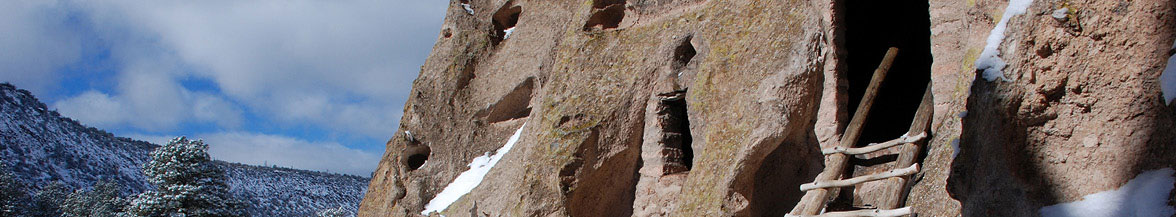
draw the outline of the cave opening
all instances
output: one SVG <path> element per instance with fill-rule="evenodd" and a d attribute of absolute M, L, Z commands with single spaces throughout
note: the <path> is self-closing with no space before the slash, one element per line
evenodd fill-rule
<path fill-rule="evenodd" d="M 532 109 L 530 103 L 535 94 L 535 84 L 533 77 L 528 77 L 522 83 L 517 85 L 509 92 L 493 104 L 475 114 L 476 117 L 485 118 L 486 122 L 495 123 L 523 118 L 529 117 Z"/>
<path fill-rule="evenodd" d="M 899 51 L 878 93 L 867 119 L 863 124 L 858 146 L 873 142 L 882 142 L 900 137 L 908 130 L 930 78 L 932 58 L 930 46 L 930 18 L 928 1 L 903 0 L 898 1 L 844 0 L 845 47 L 847 56 L 848 105 L 847 112 L 851 117 L 856 110 L 874 73 L 889 47 L 897 47 Z"/>
<path fill-rule="evenodd" d="M 605 30 L 618 28 L 625 17 L 626 4 L 626 0 L 594 0 L 593 3 L 592 13 L 591 15 L 583 27 L 584 31 Z"/>
<path fill-rule="evenodd" d="M 518 5 L 513 1 L 508 1 L 494 13 L 492 17 L 493 29 L 491 36 L 491 42 L 493 45 L 497 45 L 502 41 L 509 37 L 518 23 L 522 10 L 522 6 Z"/>
<path fill-rule="evenodd" d="M 673 55 L 673 64 L 671 65 L 672 71 L 679 72 L 688 65 L 691 60 L 696 56 L 697 52 L 695 48 L 691 42 L 693 36 L 686 36 L 674 50 Z"/>
<path fill-rule="evenodd" d="M 402 162 L 403 166 L 409 171 L 413 171 L 418 169 L 422 167 L 427 161 L 431 153 L 431 149 L 429 146 L 421 144 L 419 141 L 410 138 L 409 144 L 408 144 L 403 152 L 402 152 L 405 157 L 403 157 Z"/>
<path fill-rule="evenodd" d="M 414 170 L 418 169 L 422 166 L 423 166 L 426 161 L 428 157 L 428 155 L 424 153 L 417 153 L 419 154 L 415 154 L 408 156 L 407 163 L 407 165 L 410 170 Z"/>
<path fill-rule="evenodd" d="M 692 146 L 692 136 L 690 130 L 690 124 L 688 114 L 685 90 L 679 90 L 672 92 L 659 94 L 660 102 L 657 110 L 659 125 L 662 130 L 662 135 L 660 143 L 663 145 L 661 152 L 665 164 L 662 169 L 663 175 L 681 173 L 690 171 L 693 165 L 693 160 L 694 154 Z"/>

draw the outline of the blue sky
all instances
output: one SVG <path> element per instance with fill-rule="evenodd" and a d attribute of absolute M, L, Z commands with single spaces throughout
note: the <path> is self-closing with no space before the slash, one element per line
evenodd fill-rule
<path fill-rule="evenodd" d="M 439 0 L 341 1 L 288 0 L 284 1 L 125 1 L 18 0 L 0 2 L 0 80 L 32 91 L 38 98 L 64 115 L 118 135 L 159 143 L 180 135 L 206 140 L 215 159 L 259 165 L 264 164 L 369 176 L 383 152 L 384 143 L 396 130 L 411 84 L 437 38 L 448 2 Z"/>

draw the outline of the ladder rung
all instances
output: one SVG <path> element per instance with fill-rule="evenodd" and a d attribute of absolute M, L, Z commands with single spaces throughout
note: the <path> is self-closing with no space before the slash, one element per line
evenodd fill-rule
<path fill-rule="evenodd" d="M 792 215 L 790 214 L 784 216 L 788 217 L 896 217 L 906 215 L 913 213 L 911 207 L 902 207 L 904 208 L 886 210 L 882 209 L 873 209 L 837 212 L 828 212 L 823 214 L 817 215 Z"/>
<path fill-rule="evenodd" d="M 892 147 L 901 144 L 916 142 L 926 137 L 926 133 L 922 131 L 922 133 L 912 136 L 903 135 L 903 136 L 892 140 L 881 143 L 871 143 L 864 147 L 856 148 L 835 147 L 823 149 L 822 154 L 826 155 L 838 153 L 844 153 L 849 155 L 853 155 L 869 153 Z"/>
<path fill-rule="evenodd" d="M 803 184 L 799 187 L 801 191 L 807 191 L 815 189 L 837 187 L 844 187 L 854 185 L 865 182 L 889 178 L 894 177 L 910 175 L 916 173 L 918 170 L 918 164 L 912 164 L 911 166 L 904 168 L 891 170 L 885 172 L 861 176 L 848 179 L 827 181 L 825 182 L 816 182 Z"/>

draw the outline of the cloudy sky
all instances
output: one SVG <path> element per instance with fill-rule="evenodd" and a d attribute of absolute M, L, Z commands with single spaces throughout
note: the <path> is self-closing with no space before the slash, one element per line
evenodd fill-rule
<path fill-rule="evenodd" d="M 31 91 L 41 100 L 64 115 L 118 135 L 159 143 L 179 135 L 202 139 L 209 143 L 213 158 L 256 165 L 265 164 L 369 176 L 383 152 L 383 144 L 395 132 L 408 91 L 439 32 L 448 1 L 438 0 L 351 0 L 331 1 L 307 0 L 261 1 L 136 1 L 7 0 L 0 3 L 0 80 Z"/>

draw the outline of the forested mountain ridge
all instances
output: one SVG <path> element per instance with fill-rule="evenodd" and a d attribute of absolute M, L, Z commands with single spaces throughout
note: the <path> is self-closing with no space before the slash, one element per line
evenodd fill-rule
<path fill-rule="evenodd" d="M 112 180 L 122 186 L 124 196 L 152 188 L 141 171 L 143 164 L 149 161 L 148 153 L 159 146 L 155 144 L 116 136 L 100 129 L 89 127 L 49 109 L 29 92 L 6 83 L 0 83 L 0 157 L 29 195 L 51 182 L 61 182 L 69 189 L 88 188 L 99 180 Z M 309 216 L 322 209 L 345 207 L 354 210 L 362 197 L 369 179 L 364 177 L 284 168 L 255 166 L 219 161 L 215 161 L 225 169 L 231 194 L 249 205 L 248 212 L 254 216 Z"/>

